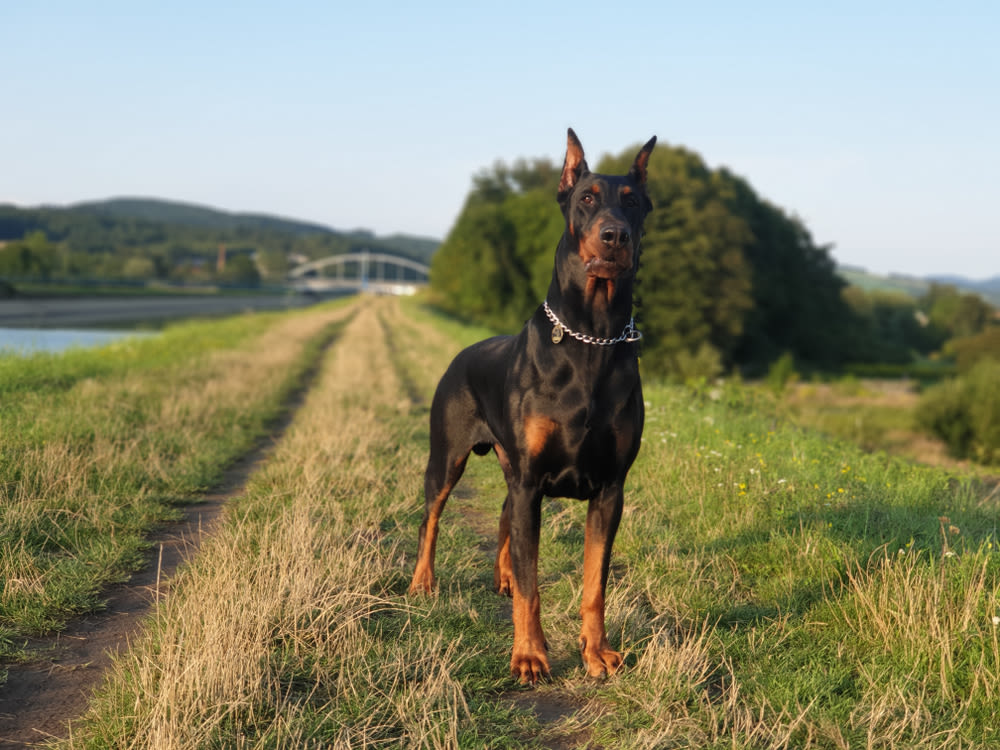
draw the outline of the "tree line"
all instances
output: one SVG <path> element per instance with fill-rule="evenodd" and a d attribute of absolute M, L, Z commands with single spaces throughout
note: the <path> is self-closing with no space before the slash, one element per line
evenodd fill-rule
<path fill-rule="evenodd" d="M 344 233 L 281 220 L 203 210 L 157 201 L 117 201 L 86 210 L 70 208 L 27 209 L 0 204 L 0 282 L 95 279 L 133 281 L 218 282 L 246 285 L 283 280 L 294 262 L 366 250 L 396 254 L 425 262 L 438 243 L 408 236 L 379 237 L 362 230 Z M 223 247 L 227 261 L 221 269 L 216 262 Z M 116 214 L 120 204 L 134 215 Z"/>
<path fill-rule="evenodd" d="M 761 374 L 782 356 L 791 356 L 799 370 L 837 370 L 858 363 L 902 366 L 940 351 L 949 339 L 980 335 L 989 329 L 996 311 L 978 296 L 937 284 L 922 298 L 850 288 L 838 274 L 828 246 L 817 243 L 800 220 L 759 196 L 747 181 L 724 168 L 710 169 L 697 154 L 684 148 L 659 145 L 652 156 L 647 187 L 655 208 L 646 221 L 637 284 L 637 319 L 644 335 L 643 358 L 647 371 L 685 378 L 737 371 L 751 376 Z M 517 331 L 544 297 L 550 280 L 554 251 L 564 227 L 555 199 L 561 166 L 543 158 L 498 164 L 477 174 L 456 223 L 432 260 L 431 286 L 434 303 L 449 312 L 509 332 Z M 603 158 L 596 171 L 624 175 L 637 146 Z"/>

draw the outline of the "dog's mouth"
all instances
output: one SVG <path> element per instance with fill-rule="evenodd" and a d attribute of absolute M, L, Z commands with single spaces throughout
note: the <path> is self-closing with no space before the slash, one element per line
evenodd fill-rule
<path fill-rule="evenodd" d="M 630 276 L 633 269 L 631 253 L 622 248 L 605 257 L 595 254 L 584 260 L 583 264 L 586 275 L 586 282 L 584 290 L 584 299 L 588 305 L 606 306 L 611 304 L 619 285 L 618 282 Z"/>
<path fill-rule="evenodd" d="M 600 279 L 615 279 L 629 270 L 630 266 L 613 259 L 607 259 L 595 256 L 587 260 L 584 265 L 587 275 L 593 278 Z"/>

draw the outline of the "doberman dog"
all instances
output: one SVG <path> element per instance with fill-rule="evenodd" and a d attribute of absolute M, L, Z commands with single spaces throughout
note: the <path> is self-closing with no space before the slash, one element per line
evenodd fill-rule
<path fill-rule="evenodd" d="M 639 449 L 645 417 L 638 365 L 638 338 L 632 317 L 633 285 L 644 218 L 653 207 L 646 193 L 647 164 L 656 141 L 655 136 L 640 149 L 627 175 L 620 177 L 590 173 L 578 136 L 570 129 L 557 197 L 565 218 L 565 230 L 556 250 L 553 274 L 547 297 L 518 335 L 489 338 L 458 353 L 440 380 L 430 411 L 430 453 L 425 476 L 425 508 L 411 593 L 430 592 L 434 585 L 434 562 L 439 520 L 450 492 L 463 473 L 470 451 L 482 455 L 494 449 L 509 487 L 501 512 L 494 580 L 497 591 L 513 598 L 514 639 L 510 673 L 531 685 L 550 673 L 541 621 L 537 572 L 542 496 L 587 499 L 580 646 L 585 667 L 592 677 L 614 674 L 624 660 L 609 646 L 605 626 L 605 594 L 612 546 L 623 510 L 623 483 Z"/>

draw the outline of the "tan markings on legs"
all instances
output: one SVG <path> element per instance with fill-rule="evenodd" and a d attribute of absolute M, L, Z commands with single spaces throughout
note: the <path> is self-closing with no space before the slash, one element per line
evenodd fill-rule
<path fill-rule="evenodd" d="M 497 593 L 507 596 L 513 596 L 513 571 L 510 553 L 510 505 L 508 501 L 504 506 L 500 519 L 498 537 L 498 547 L 494 570 L 494 585 Z"/>
<path fill-rule="evenodd" d="M 596 677 L 613 674 L 624 663 L 621 654 L 613 650 L 608 643 L 605 626 L 605 601 L 602 580 L 605 541 L 592 531 L 592 526 L 589 517 L 585 532 L 583 586 L 581 610 L 582 624 L 580 638 L 581 654 L 589 675 Z"/>
<path fill-rule="evenodd" d="M 447 485 L 436 498 L 427 519 L 423 538 L 420 545 L 420 553 L 409 589 L 410 593 L 430 593 L 433 589 L 435 581 L 434 576 L 434 563 L 440 516 L 445 502 L 452 487 Z"/>
<path fill-rule="evenodd" d="M 494 567 L 494 585 L 496 592 L 506 596 L 513 596 L 513 571 L 510 553 L 510 503 L 508 498 L 504 503 L 499 522 L 497 554 Z M 501 445 L 498 443 L 493 446 L 505 477 L 508 481 L 512 471 L 509 458 Z"/>
<path fill-rule="evenodd" d="M 540 620 L 540 598 L 537 591 L 530 600 L 523 596 L 514 580 L 513 603 L 514 642 L 511 659 L 511 674 L 523 683 L 535 684 L 539 679 L 550 676 L 550 669 L 547 657 L 547 647 Z"/>
<path fill-rule="evenodd" d="M 434 564 L 440 518 L 449 495 L 463 472 L 469 454 L 465 454 L 451 467 L 443 487 L 435 498 L 429 509 L 421 530 L 422 536 L 419 543 L 418 559 L 409 589 L 410 593 L 430 593 L 435 585 Z"/>

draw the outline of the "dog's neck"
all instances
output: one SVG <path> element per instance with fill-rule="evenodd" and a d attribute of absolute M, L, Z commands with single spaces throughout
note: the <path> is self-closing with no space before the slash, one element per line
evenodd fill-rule
<path fill-rule="evenodd" d="M 634 280 L 632 274 L 612 280 L 597 279 L 592 280 L 588 277 L 567 279 L 561 277 L 558 260 L 546 298 L 551 309 L 566 327 L 583 334 L 605 339 L 619 337 L 632 319 L 633 288 Z"/>

